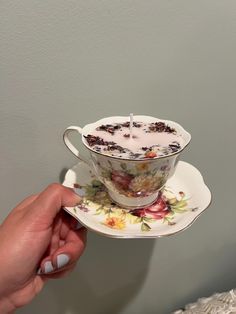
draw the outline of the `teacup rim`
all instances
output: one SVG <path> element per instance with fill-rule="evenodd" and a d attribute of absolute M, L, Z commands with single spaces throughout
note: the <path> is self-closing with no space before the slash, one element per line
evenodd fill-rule
<path fill-rule="evenodd" d="M 87 124 L 82 128 L 81 129 L 82 142 L 85 147 L 93 153 L 109 158 L 115 159 L 121 161 L 138 162 L 142 161 L 143 162 L 147 162 L 154 161 L 180 154 L 189 144 L 191 140 L 191 135 L 183 126 L 176 122 L 172 120 L 163 119 L 154 117 L 153 116 L 139 115 L 134 115 L 133 117 L 134 119 L 145 118 L 150 119 L 156 122 L 164 122 L 167 124 L 172 124 L 173 127 L 177 126 L 179 130 L 181 130 L 187 138 L 187 140 L 184 139 L 184 144 L 182 148 L 176 152 L 171 153 L 164 156 L 159 156 L 152 158 L 145 158 L 135 159 L 118 157 L 104 154 L 100 152 L 98 152 L 92 149 L 88 144 L 85 139 L 85 135 L 89 133 L 84 134 L 84 132 L 83 131 L 89 127 L 95 126 L 99 124 L 100 125 L 105 123 L 110 119 L 114 118 L 120 120 L 121 123 L 122 119 L 127 119 L 130 117 L 128 116 L 116 116 L 106 117 L 98 120 L 92 123 Z M 113 121 L 116 122 L 118 121 Z"/>

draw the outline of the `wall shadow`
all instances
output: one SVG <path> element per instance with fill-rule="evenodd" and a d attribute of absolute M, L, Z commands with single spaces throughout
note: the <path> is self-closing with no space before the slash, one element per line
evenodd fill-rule
<path fill-rule="evenodd" d="M 147 276 L 149 261 L 151 257 L 155 241 L 152 239 L 113 239 L 99 236 L 94 233 L 90 232 L 89 236 L 87 249 L 84 255 L 74 273 L 60 284 L 54 282 L 50 285 L 56 296 L 58 307 L 57 314 L 63 314 L 68 310 L 73 313 L 94 314 L 103 313 L 101 314 L 111 313 L 115 314 L 120 312 L 132 299 L 137 294 Z M 63 168 L 59 176 L 60 182 L 63 182 L 66 173 L 69 169 Z"/>
<path fill-rule="evenodd" d="M 65 176 L 67 172 L 69 169 L 70 168 L 64 168 L 60 171 L 59 176 L 59 182 L 62 184 L 65 178 Z"/>
<path fill-rule="evenodd" d="M 154 313 L 169 314 L 178 309 L 183 308 L 187 303 L 196 302 L 199 297 L 207 297 L 216 292 L 227 291 L 236 287 L 236 279 L 234 275 L 236 271 L 236 256 L 235 243 L 226 244 L 218 249 L 206 250 L 203 244 L 202 250 L 190 257 L 187 253 L 183 255 L 174 253 L 175 259 L 171 253 L 171 248 L 167 245 L 168 238 L 164 244 L 162 240 L 122 240 L 105 238 L 90 232 L 86 252 L 81 258 L 75 271 L 67 278 L 50 282 L 42 293 L 29 305 L 18 311 L 22 314 L 39 314 L 43 312 L 53 314 L 119 314 L 124 313 L 135 314 L 127 310 L 132 303 L 146 308 L 146 313 Z M 155 273 L 149 262 L 156 256 L 157 250 L 162 257 L 158 261 L 159 267 L 155 267 Z M 149 275 L 148 289 L 145 293 L 145 304 L 140 303 L 144 296 L 143 287 L 147 288 L 146 278 L 152 271 L 152 281 Z M 136 314 L 143 314 L 143 308 L 136 308 Z M 170 254 L 166 255 L 167 247 Z M 165 256 L 169 256 L 168 261 Z M 141 300 L 137 300 L 140 296 Z"/>
<path fill-rule="evenodd" d="M 38 314 L 43 312 L 53 314 L 77 313 L 86 314 L 116 314 L 121 313 L 122 309 L 135 297 L 141 288 L 146 278 L 153 249 L 155 243 L 155 239 L 134 239 L 130 240 L 105 238 L 90 232 L 88 238 L 88 243 L 86 251 L 80 260 L 75 270 L 66 278 L 49 282 L 44 291 L 29 305 L 18 311 L 23 314 L 30 313 Z"/>
<path fill-rule="evenodd" d="M 236 276 L 235 278 L 236 267 L 235 263 L 236 257 L 236 252 L 235 245 L 231 243 L 230 245 L 226 245 L 219 250 L 208 250 L 208 255 L 204 254 L 204 247 L 201 256 L 196 256 L 190 259 L 187 259 L 178 266 L 178 273 L 175 268 L 169 268 L 169 274 L 173 280 L 173 285 L 166 284 L 163 280 L 163 289 L 168 290 L 169 296 L 173 295 L 178 296 L 171 302 L 166 302 L 163 308 L 157 310 L 164 314 L 169 314 L 179 309 L 183 309 L 188 304 L 197 302 L 198 299 L 204 297 L 209 297 L 215 293 L 228 291 L 236 287 Z M 179 290 L 176 289 L 179 282 Z M 201 257 L 205 255 L 205 259 Z"/>
<path fill-rule="evenodd" d="M 72 313 L 95 314 L 101 313 L 104 314 L 109 313 L 118 314 L 135 296 L 139 291 L 146 277 L 151 256 L 154 244 L 154 240 L 123 240 L 104 238 L 90 233 L 88 244 L 88 249 L 83 259 L 79 264 L 75 272 L 68 280 L 64 281 L 63 288 L 53 284 L 61 310 L 58 314 L 64 314 L 66 310 Z"/>

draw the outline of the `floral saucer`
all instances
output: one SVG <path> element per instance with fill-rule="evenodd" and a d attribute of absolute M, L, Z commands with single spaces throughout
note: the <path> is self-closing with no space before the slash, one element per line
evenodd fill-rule
<path fill-rule="evenodd" d="M 63 184 L 68 187 L 74 188 L 76 192 L 82 197 L 82 203 L 75 207 L 66 207 L 65 210 L 77 219 L 85 227 L 102 235 L 115 238 L 154 238 L 172 235 L 184 230 L 192 224 L 209 205 L 211 201 L 211 192 L 205 184 L 201 173 L 193 166 L 187 162 L 179 161 L 174 174 L 167 182 L 167 183 L 160 193 L 155 203 L 150 206 L 145 208 L 128 210 L 118 206 L 109 197 L 106 188 L 92 173 L 87 164 L 80 162 L 66 173 Z"/>

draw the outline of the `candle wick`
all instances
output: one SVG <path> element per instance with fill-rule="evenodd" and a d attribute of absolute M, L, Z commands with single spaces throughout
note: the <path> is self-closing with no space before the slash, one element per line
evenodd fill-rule
<path fill-rule="evenodd" d="M 129 132 L 130 130 L 130 138 L 133 138 L 133 113 L 130 113 L 129 117 L 130 119 Z"/>

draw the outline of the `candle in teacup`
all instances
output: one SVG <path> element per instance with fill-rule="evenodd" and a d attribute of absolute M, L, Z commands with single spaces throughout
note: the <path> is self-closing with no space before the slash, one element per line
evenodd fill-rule
<path fill-rule="evenodd" d="M 133 159 L 156 158 L 173 154 L 181 150 L 184 142 L 182 136 L 178 134 L 175 128 L 171 127 L 165 122 L 158 120 L 155 122 L 148 122 L 134 119 L 133 114 L 130 114 L 129 118 L 123 121 L 115 122 L 108 124 L 103 124 L 98 126 L 84 137 L 91 149 L 99 153 L 123 159 Z"/>
<path fill-rule="evenodd" d="M 105 185 L 112 200 L 116 203 L 126 208 L 132 208 L 136 209 L 153 203 L 158 196 L 159 192 L 174 173 L 180 153 L 188 144 L 191 138 L 190 134 L 180 125 L 173 121 L 161 120 L 154 117 L 144 116 L 133 116 L 132 114 L 128 117 L 118 116 L 105 118 L 90 124 L 85 125 L 83 128 L 75 126 L 68 127 L 65 131 L 63 136 L 65 143 L 72 153 L 81 160 L 86 162 L 94 172 L 95 176 Z M 67 135 L 72 132 L 78 132 L 82 137 L 82 142 L 89 151 L 90 158 L 82 158 L 80 152 L 71 142 Z"/>
<path fill-rule="evenodd" d="M 132 131 L 133 133 L 133 113 L 130 113 L 130 123 L 129 127 L 130 133 L 130 139 L 132 139 L 133 135 Z"/>

